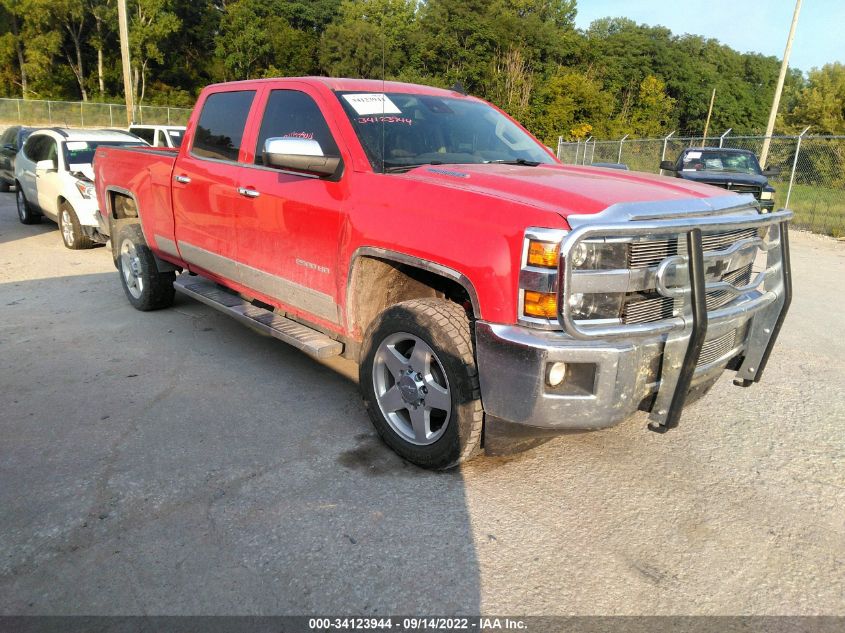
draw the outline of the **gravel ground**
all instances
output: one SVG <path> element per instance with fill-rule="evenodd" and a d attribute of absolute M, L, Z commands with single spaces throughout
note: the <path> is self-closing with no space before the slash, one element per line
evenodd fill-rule
<path fill-rule="evenodd" d="M 792 234 L 796 298 L 763 384 L 738 390 L 725 375 L 709 396 L 688 409 L 679 428 L 663 436 L 645 431 L 644 416 L 602 432 L 559 438 L 515 458 L 480 458 L 456 472 L 435 475 L 405 464 L 378 441 L 361 405 L 350 362 L 317 362 L 189 299 L 179 298 L 173 309 L 143 315 L 128 306 L 106 249 L 76 252 L 64 250 L 54 223 L 23 227 L 16 220 L 12 193 L 0 198 L 0 614 L 278 614 L 293 613 L 706 614 L 845 614 L 845 244 L 803 233 Z"/>

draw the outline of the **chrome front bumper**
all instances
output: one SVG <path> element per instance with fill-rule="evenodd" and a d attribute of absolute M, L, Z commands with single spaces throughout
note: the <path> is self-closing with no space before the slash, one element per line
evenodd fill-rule
<path fill-rule="evenodd" d="M 561 329 L 557 331 L 528 327 L 476 322 L 476 345 L 482 400 L 486 414 L 500 420 L 552 432 L 613 426 L 638 410 L 651 411 L 649 429 L 662 432 L 677 425 L 688 396 L 711 385 L 726 368 L 738 370 L 734 383 L 745 387 L 760 380 L 792 297 L 787 222 L 792 215 L 787 211 L 757 216 L 728 215 L 730 208 L 704 218 L 650 217 L 645 221 L 607 224 L 584 224 L 574 229 L 562 243 L 560 268 L 557 275 Z M 572 319 L 567 306 L 573 278 L 568 257 L 580 239 L 604 235 L 665 235 L 671 233 L 686 238 L 687 250 L 682 275 L 677 275 L 669 291 L 683 294 L 686 308 L 675 318 L 651 324 L 588 327 Z M 768 266 L 758 281 L 735 289 L 736 296 L 727 306 L 707 312 L 706 292 L 723 287 L 705 280 L 704 265 L 714 254 L 701 251 L 701 228 L 777 224 L 779 238 L 768 254 Z M 551 387 L 546 378 L 550 363 L 567 363 L 567 378 L 559 387 Z"/>

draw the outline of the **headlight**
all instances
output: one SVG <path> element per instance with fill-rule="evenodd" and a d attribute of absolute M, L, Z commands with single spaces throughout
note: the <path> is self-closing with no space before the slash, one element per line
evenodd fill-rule
<path fill-rule="evenodd" d="M 625 293 L 576 293 L 570 296 L 569 302 L 572 318 L 576 320 L 601 319 L 620 319 Z"/>
<path fill-rule="evenodd" d="M 627 260 L 628 244 L 619 242 L 597 242 L 583 241 L 578 243 L 571 252 L 570 259 L 574 268 L 581 270 L 612 269 L 627 268 Z"/>
<path fill-rule="evenodd" d="M 762 200 L 769 200 L 773 199 L 773 196 L 774 192 L 770 191 L 762 191 L 760 198 Z"/>
<path fill-rule="evenodd" d="M 77 189 L 83 198 L 87 199 L 91 199 L 96 197 L 96 191 L 93 183 L 77 179 L 74 183 Z"/>
<path fill-rule="evenodd" d="M 625 293 L 577 293 L 570 296 L 569 302 L 572 318 L 575 320 L 620 319 Z M 555 293 L 544 293 L 532 291 L 524 291 L 523 312 L 525 316 L 543 318 L 552 320 L 557 319 L 557 298 Z"/>

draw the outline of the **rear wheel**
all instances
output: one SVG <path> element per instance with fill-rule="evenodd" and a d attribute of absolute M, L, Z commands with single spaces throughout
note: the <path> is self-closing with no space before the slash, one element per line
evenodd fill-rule
<path fill-rule="evenodd" d="M 159 272 L 154 255 L 145 242 L 140 225 L 132 224 L 123 227 L 116 236 L 118 252 L 117 263 L 122 285 L 128 300 L 138 310 L 147 311 L 165 308 L 172 305 L 175 293 L 173 285 L 175 278 L 175 272 Z"/>
<path fill-rule="evenodd" d="M 2 179 L 0 179 L 0 192 L 6 192 L 10 191 L 11 183 L 8 182 Z"/>
<path fill-rule="evenodd" d="M 385 310 L 370 327 L 364 342 L 363 361 L 360 367 L 360 384 L 368 411 L 376 429 L 387 444 L 405 459 L 424 468 L 447 469 L 473 457 L 480 447 L 483 418 L 469 319 L 461 306 L 442 299 L 420 299 L 400 303 Z"/>
<path fill-rule="evenodd" d="M 58 223 L 64 245 L 70 249 L 77 250 L 88 249 L 94 247 L 94 243 L 83 231 L 76 214 L 69 202 L 63 201 L 59 206 Z"/>
<path fill-rule="evenodd" d="M 34 212 L 26 198 L 19 183 L 16 184 L 16 202 L 19 220 L 24 224 L 36 224 L 41 222 L 42 216 Z"/>

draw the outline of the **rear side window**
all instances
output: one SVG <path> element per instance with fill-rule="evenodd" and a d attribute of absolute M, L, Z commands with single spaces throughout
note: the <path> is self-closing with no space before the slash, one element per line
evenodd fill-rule
<path fill-rule="evenodd" d="M 238 91 L 211 94 L 205 101 L 193 140 L 192 153 L 197 156 L 221 160 L 237 161 L 246 122 L 256 91 Z"/>
<path fill-rule="evenodd" d="M 269 138 L 277 137 L 300 138 L 318 141 L 325 156 L 338 156 L 339 152 L 325 119 L 313 99 L 305 93 L 293 90 L 272 90 L 269 96 L 262 121 L 255 153 L 255 164 L 263 164 L 263 151 L 265 141 Z"/>
<path fill-rule="evenodd" d="M 148 128 L 130 128 L 130 133 L 134 134 L 145 141 L 151 145 L 153 144 L 155 130 Z"/>
<path fill-rule="evenodd" d="M 47 155 L 50 149 L 50 141 L 53 140 L 44 135 L 33 135 L 28 139 L 23 148 L 24 155 L 30 160 L 34 162 L 47 159 Z"/>

